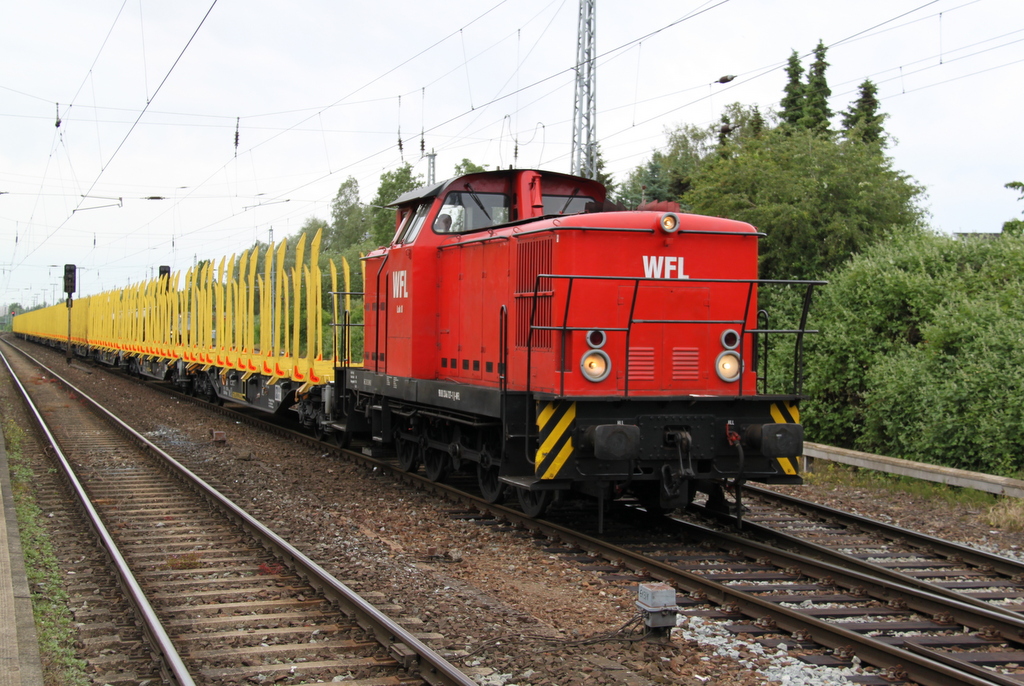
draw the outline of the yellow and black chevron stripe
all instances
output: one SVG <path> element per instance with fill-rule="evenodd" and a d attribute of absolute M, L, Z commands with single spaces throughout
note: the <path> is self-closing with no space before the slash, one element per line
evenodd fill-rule
<path fill-rule="evenodd" d="M 794 402 L 786 401 L 772 403 L 770 407 L 770 412 L 772 417 L 776 423 L 800 423 L 800 417 L 798 405 Z M 777 460 L 784 473 L 788 475 L 797 475 L 797 467 L 790 458 L 780 457 Z"/>
<path fill-rule="evenodd" d="M 554 401 L 538 405 L 537 425 L 540 443 L 535 462 L 535 475 L 542 479 L 551 479 L 555 478 L 571 456 L 574 450 L 571 438 L 576 416 L 576 403 L 567 401 Z"/>

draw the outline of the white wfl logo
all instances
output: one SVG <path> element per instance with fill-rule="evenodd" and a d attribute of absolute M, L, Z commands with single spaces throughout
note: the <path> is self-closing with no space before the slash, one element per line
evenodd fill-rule
<path fill-rule="evenodd" d="M 646 278 L 653 278 L 658 279 L 663 278 L 667 279 L 671 278 L 682 279 L 688 278 L 684 271 L 684 257 L 650 256 L 643 256 L 644 272 Z"/>

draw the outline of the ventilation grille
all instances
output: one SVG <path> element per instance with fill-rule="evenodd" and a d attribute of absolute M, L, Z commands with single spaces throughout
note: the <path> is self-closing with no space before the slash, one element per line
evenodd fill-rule
<path fill-rule="evenodd" d="M 628 355 L 628 379 L 631 381 L 641 381 L 648 380 L 653 381 L 655 378 L 655 356 L 653 347 L 630 347 Z"/>
<path fill-rule="evenodd" d="M 672 349 L 672 380 L 697 380 L 700 378 L 699 369 L 699 348 L 677 348 Z"/>
<path fill-rule="evenodd" d="M 552 319 L 552 279 L 543 279 L 537 284 L 537 275 L 552 272 L 553 237 L 548 237 L 538 240 L 522 241 L 517 244 L 516 299 L 516 347 L 526 347 L 528 342 L 533 349 L 546 350 L 551 348 L 552 330 L 534 330 L 531 339 L 530 334 L 531 315 L 534 326 L 550 326 Z"/>

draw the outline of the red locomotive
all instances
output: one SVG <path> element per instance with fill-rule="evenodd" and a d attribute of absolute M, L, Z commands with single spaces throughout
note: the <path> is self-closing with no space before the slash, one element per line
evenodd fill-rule
<path fill-rule="evenodd" d="M 650 508 L 672 508 L 688 504 L 698 487 L 717 495 L 723 482 L 800 483 L 796 459 L 802 452 L 803 435 L 798 413 L 799 363 L 790 395 L 759 394 L 758 339 L 770 333 L 796 334 L 798 360 L 807 312 L 797 328 L 782 332 L 759 328 L 758 287 L 771 282 L 757 280 L 758 233 L 750 224 L 656 208 L 627 211 L 607 204 L 604 187 L 596 181 L 533 169 L 475 173 L 418 189 L 396 199 L 396 233 L 391 245 L 365 257 L 365 325 L 363 366 L 339 366 L 331 399 L 332 430 L 369 438 L 384 450 L 392 446 L 405 471 L 422 465 L 429 479 L 440 480 L 453 470 L 475 467 L 484 498 L 497 502 L 513 487 L 525 512 L 539 516 L 557 495 L 576 491 L 604 499 L 632 493 Z M 807 290 L 807 302 L 815 282 L 800 282 Z"/>

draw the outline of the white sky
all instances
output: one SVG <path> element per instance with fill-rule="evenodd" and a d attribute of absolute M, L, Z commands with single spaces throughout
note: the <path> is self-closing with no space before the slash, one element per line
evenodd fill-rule
<path fill-rule="evenodd" d="M 80 294 L 90 294 L 151 276 L 159 264 L 185 269 L 195 260 L 239 253 L 254 241 L 292 234 L 311 216 L 329 219 L 331 199 L 347 176 L 357 178 L 365 202 L 374 195 L 380 174 L 402 163 L 397 144 L 400 125 L 405 159 L 426 177 L 419 141 L 437 152 L 437 177 L 445 179 L 464 156 L 479 164 L 569 170 L 578 0 L 452 0 L 448 2 L 309 0 L 297 2 L 214 0 L 37 0 L 5 3 L 0 43 L 0 302 L 42 303 L 60 295 L 61 264 L 80 265 Z M 1024 179 L 1024 3 L 1019 0 L 760 0 L 636 0 L 632 2 L 597 0 L 598 134 L 609 170 L 620 180 L 665 142 L 666 127 L 715 122 L 728 102 L 776 108 L 786 79 L 782 67 L 793 48 L 807 56 L 820 38 L 830 47 L 828 77 L 834 111 L 846 110 L 865 77 L 877 82 L 896 167 L 927 187 L 932 226 L 943 231 L 995 232 L 1024 209 L 1004 183 Z M 738 77 L 728 85 L 711 84 L 727 73 Z"/>

